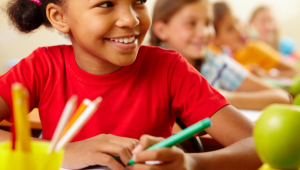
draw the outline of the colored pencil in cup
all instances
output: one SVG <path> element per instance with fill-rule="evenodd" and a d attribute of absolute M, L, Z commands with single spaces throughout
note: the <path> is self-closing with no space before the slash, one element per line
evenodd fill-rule
<path fill-rule="evenodd" d="M 92 101 L 88 99 L 84 99 L 83 101 L 78 108 L 70 120 L 67 125 L 64 129 L 61 135 L 60 139 L 62 138 L 72 125 L 78 118 L 83 112 L 91 102 Z"/>
<path fill-rule="evenodd" d="M 12 86 L 12 95 L 13 107 L 14 117 L 13 115 L 14 121 L 14 130 L 13 145 L 12 143 L 13 149 L 19 149 L 22 151 L 26 152 L 30 152 L 31 150 L 31 144 L 30 146 L 31 138 L 31 134 L 30 127 L 28 119 L 29 108 L 28 97 L 29 96 L 28 92 L 23 86 L 21 83 L 14 83 Z"/>
<path fill-rule="evenodd" d="M 73 114 L 77 104 L 77 98 L 79 98 L 75 95 L 73 95 L 67 102 L 63 111 L 60 119 L 57 126 L 51 141 L 50 146 L 48 150 L 48 153 L 52 153 L 54 150 L 61 135 L 63 130 L 68 122 L 72 114 Z"/>
<path fill-rule="evenodd" d="M 80 130 L 90 118 L 95 112 L 98 108 L 101 101 L 102 101 L 102 97 L 99 97 L 96 99 L 88 105 L 88 106 L 78 118 L 72 125 L 66 133 L 59 141 L 56 146 L 54 151 L 58 152 L 61 148 L 65 147 L 65 145 L 73 139 L 73 138 Z"/>

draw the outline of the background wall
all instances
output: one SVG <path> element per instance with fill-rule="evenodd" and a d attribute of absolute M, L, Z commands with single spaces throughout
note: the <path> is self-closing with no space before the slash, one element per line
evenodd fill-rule
<path fill-rule="evenodd" d="M 70 43 L 64 36 L 59 34 L 56 30 L 52 29 L 52 30 L 41 28 L 32 34 L 26 35 L 18 33 L 12 26 L 8 24 L 7 18 L 4 12 L 0 10 L 0 74 L 4 72 L 5 68 L 5 64 L 10 60 L 17 59 L 28 56 L 33 50 L 40 46 L 46 46 L 60 44 Z M 281 26 L 281 33 L 283 36 L 292 37 L 300 46 L 300 10 L 298 10 L 300 6 L 300 0 L 224 0 L 230 4 L 233 10 L 240 20 L 245 22 L 249 20 L 248 19 L 253 9 L 259 5 L 264 4 L 269 5 L 273 8 Z M 156 0 L 148 0 L 147 5 L 149 7 L 149 11 L 152 12 L 152 9 Z M 3 8 L 9 0 L 0 0 L 0 7 Z M 215 2 L 218 0 L 211 0 L 211 2 Z M 147 45 L 148 40 L 144 41 Z"/>
<path fill-rule="evenodd" d="M 9 24 L 6 14 L 3 12 L 2 8 L 6 5 L 9 0 L 0 0 L 0 5 L 1 9 L 0 14 L 0 74 L 4 73 L 6 69 L 5 65 L 6 65 L 7 61 L 20 58 L 27 57 L 32 51 L 40 46 L 48 46 L 52 45 L 70 43 L 64 36 L 59 34 L 56 30 L 52 29 L 50 30 L 42 27 L 33 33 L 31 34 L 21 34 Z"/>

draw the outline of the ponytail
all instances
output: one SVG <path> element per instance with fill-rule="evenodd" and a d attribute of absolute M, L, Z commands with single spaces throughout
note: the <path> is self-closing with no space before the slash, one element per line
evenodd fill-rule
<path fill-rule="evenodd" d="M 51 25 L 47 17 L 46 12 L 47 5 L 50 3 L 60 4 L 60 0 L 40 0 L 40 4 L 30 0 L 12 0 L 7 4 L 7 8 L 6 11 L 9 18 L 13 25 L 21 32 L 25 33 L 29 33 L 43 25 L 47 27 L 51 27 Z"/>

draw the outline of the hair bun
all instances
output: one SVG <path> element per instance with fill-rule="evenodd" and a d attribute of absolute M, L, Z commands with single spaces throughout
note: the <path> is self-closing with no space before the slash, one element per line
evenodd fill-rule
<path fill-rule="evenodd" d="M 42 14 L 40 6 L 34 2 L 33 2 L 29 0 L 12 0 L 14 1 L 8 3 L 7 13 L 14 26 L 20 31 L 26 33 L 28 33 L 36 29 L 42 25 L 43 23 L 43 14 Z"/>

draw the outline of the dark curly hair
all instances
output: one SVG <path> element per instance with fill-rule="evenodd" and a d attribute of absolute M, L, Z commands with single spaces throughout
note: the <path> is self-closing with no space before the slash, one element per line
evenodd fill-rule
<path fill-rule="evenodd" d="M 59 5 L 63 5 L 64 0 L 40 0 L 41 4 L 41 6 L 40 7 L 37 3 L 30 1 L 32 0 L 10 0 L 10 1 L 7 5 L 6 11 L 8 16 L 12 23 L 19 31 L 24 33 L 28 33 L 38 28 L 42 25 L 46 26 L 47 27 L 51 27 L 51 25 L 47 17 L 46 12 L 47 4 L 52 3 Z"/>

